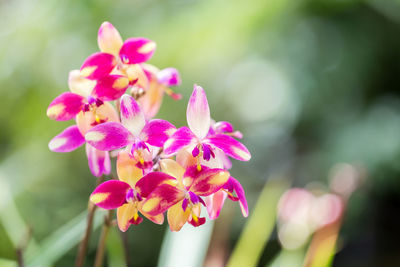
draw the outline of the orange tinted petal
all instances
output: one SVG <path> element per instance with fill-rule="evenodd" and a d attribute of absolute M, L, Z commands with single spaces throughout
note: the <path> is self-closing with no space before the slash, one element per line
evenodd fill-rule
<path fill-rule="evenodd" d="M 136 212 L 137 214 L 137 210 L 134 204 L 132 203 L 127 203 L 117 209 L 117 221 L 119 229 L 123 232 L 125 232 L 129 227 L 131 223 L 130 222 L 130 221 L 133 217 Z"/>
<path fill-rule="evenodd" d="M 81 111 L 76 117 L 76 119 L 77 125 L 82 135 L 84 135 L 95 125 L 96 119 L 94 113 L 90 111 L 86 112 Z M 113 106 L 109 103 L 108 104 L 107 102 L 102 105 L 96 109 L 96 113 L 99 118 L 108 122 L 119 122 L 119 118 L 117 113 Z"/>
<path fill-rule="evenodd" d="M 125 182 L 129 184 L 132 188 L 134 188 L 136 183 L 143 175 L 143 171 L 137 167 L 136 166 L 137 161 L 129 155 L 129 153 L 125 151 L 121 151 L 118 155 L 117 162 L 117 173 L 120 180 Z"/>
<path fill-rule="evenodd" d="M 187 208 L 184 212 L 182 208 L 182 202 L 184 201 L 181 201 L 174 205 L 175 206 L 170 207 L 167 213 L 167 217 L 169 225 L 171 231 L 179 231 L 187 221 L 189 219 L 191 212 L 189 208 Z"/>
<path fill-rule="evenodd" d="M 182 178 L 185 171 L 186 170 L 175 161 L 171 159 L 164 159 L 160 161 L 160 164 L 162 172 L 163 172 L 170 175 L 174 177 L 182 184 Z"/>

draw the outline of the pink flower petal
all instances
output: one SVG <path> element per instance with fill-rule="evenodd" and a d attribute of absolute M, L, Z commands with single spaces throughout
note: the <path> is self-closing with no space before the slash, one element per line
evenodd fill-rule
<path fill-rule="evenodd" d="M 130 188 L 129 184 L 121 181 L 115 180 L 111 180 L 103 183 L 98 186 L 93 192 L 90 196 L 90 201 L 102 208 L 107 209 L 114 209 L 119 207 L 126 203 L 126 194 Z"/>
<path fill-rule="evenodd" d="M 230 177 L 227 183 L 227 184 L 223 187 L 228 189 L 228 191 L 232 192 L 236 192 L 237 197 L 239 201 L 239 203 L 242 213 L 244 217 L 248 217 L 248 206 L 243 187 L 241 185 L 235 178 L 231 177 Z"/>
<path fill-rule="evenodd" d="M 122 123 L 133 135 L 138 136 L 142 130 L 145 125 L 146 122 L 143 114 L 140 108 L 140 107 L 134 98 L 128 95 L 123 95 L 121 99 L 121 104 L 120 108 L 121 120 Z"/>
<path fill-rule="evenodd" d="M 207 138 L 204 142 L 205 142 L 215 147 L 220 149 L 227 155 L 238 160 L 245 161 L 246 161 L 250 160 L 251 156 L 251 155 L 247 148 L 241 143 L 233 138 L 224 134 L 218 134 Z"/>
<path fill-rule="evenodd" d="M 176 187 L 169 184 L 162 184 L 150 193 L 147 198 L 143 203 L 142 210 L 150 215 L 154 216 L 163 213 L 169 208 L 183 199 L 185 195 L 185 193 Z"/>
<path fill-rule="evenodd" d="M 89 96 L 96 84 L 96 81 L 91 80 L 84 78 L 81 74 L 79 70 L 73 70 L 69 72 L 68 83 L 69 88 L 71 92 L 82 96 L 86 98 Z"/>
<path fill-rule="evenodd" d="M 167 121 L 159 119 L 155 119 L 147 123 L 143 129 L 140 135 L 141 139 L 142 140 L 153 146 L 160 147 L 162 147 L 166 141 L 176 129 L 172 124 Z"/>
<path fill-rule="evenodd" d="M 49 149 L 54 152 L 69 152 L 74 150 L 79 147 L 85 143 L 85 140 L 81 133 L 76 125 L 67 128 L 62 132 L 53 138 L 49 143 Z"/>
<path fill-rule="evenodd" d="M 164 221 L 164 216 L 163 214 L 159 214 L 155 216 L 150 216 L 152 215 L 147 214 L 141 209 L 141 205 L 139 205 L 139 209 L 143 216 L 144 216 L 148 219 L 152 221 L 152 222 L 157 224 L 162 225 Z"/>
<path fill-rule="evenodd" d="M 196 138 L 189 128 L 185 127 L 181 127 L 165 142 L 164 147 L 164 152 L 166 156 L 170 156 L 176 153 L 183 148 L 196 143 Z"/>
<path fill-rule="evenodd" d="M 107 75 L 97 80 L 97 83 L 92 92 L 92 96 L 96 97 L 104 101 L 110 101 L 115 100 L 121 97 L 125 92 L 129 85 L 129 80 L 125 76 L 117 75 Z"/>
<path fill-rule="evenodd" d="M 164 92 L 164 86 L 158 83 L 156 79 L 151 79 L 149 87 L 144 96 L 139 99 L 141 106 L 146 118 L 149 119 L 154 117 L 158 112 L 161 106 L 163 98 Z"/>
<path fill-rule="evenodd" d="M 210 219 L 213 220 L 218 218 L 227 196 L 227 193 L 221 190 L 207 197 L 206 198 L 205 200 L 208 214 Z"/>
<path fill-rule="evenodd" d="M 80 69 L 80 74 L 84 77 L 88 79 L 92 79 L 93 80 L 101 78 L 107 75 L 113 70 L 117 63 L 116 59 L 113 54 L 98 52 L 89 56 L 84 62 Z"/>
<path fill-rule="evenodd" d="M 123 41 L 118 31 L 117 30 L 111 23 L 107 22 L 103 22 L 99 29 L 98 34 L 98 45 L 101 51 L 103 52 L 112 54 L 116 56 L 118 55 L 123 43 Z"/>
<path fill-rule="evenodd" d="M 205 92 L 202 87 L 195 85 L 187 107 L 187 120 L 189 127 L 196 136 L 201 139 L 206 136 L 210 128 L 210 111 L 207 99 Z"/>
<path fill-rule="evenodd" d="M 135 188 L 140 195 L 142 197 L 147 198 L 152 191 L 153 191 L 159 186 L 163 184 L 177 184 L 177 180 L 173 177 L 169 175 L 162 172 L 152 172 L 148 174 L 147 174 L 136 183 Z"/>
<path fill-rule="evenodd" d="M 103 175 L 107 175 L 110 174 L 111 170 L 111 165 L 109 153 L 108 151 L 101 151 L 95 148 L 89 144 L 86 144 L 86 153 L 88 160 L 89 167 L 91 171 L 91 172 L 95 177 L 99 177 Z"/>
<path fill-rule="evenodd" d="M 99 150 L 108 151 L 124 147 L 133 142 L 133 137 L 129 131 L 125 127 L 119 123 L 113 122 L 108 122 L 97 125 L 87 132 L 85 136 L 86 141 L 93 146 Z"/>
<path fill-rule="evenodd" d="M 204 166 L 200 166 L 202 167 L 200 171 L 197 168 L 197 166 L 188 167 L 184 175 L 184 182 L 186 177 L 191 178 L 192 182 L 193 183 L 189 186 L 189 190 L 196 194 L 200 196 L 207 196 L 218 191 L 225 185 L 229 178 L 229 172 L 222 169 L 211 169 Z"/>
<path fill-rule="evenodd" d="M 206 222 L 206 218 L 204 217 L 195 217 L 197 218 L 192 217 L 188 222 L 190 224 L 194 226 L 195 227 L 201 226 L 202 225 Z"/>
<path fill-rule="evenodd" d="M 69 120 L 72 119 L 81 111 L 85 101 L 85 98 L 79 95 L 69 92 L 65 92 L 60 95 L 53 100 L 49 106 L 47 110 L 47 116 L 51 119 L 59 121 Z"/>
<path fill-rule="evenodd" d="M 157 78 L 159 83 L 168 87 L 173 86 L 179 86 L 181 83 L 181 81 L 179 73 L 177 69 L 173 68 L 167 68 L 162 70 L 157 73 Z"/>
<path fill-rule="evenodd" d="M 145 73 L 141 65 L 137 64 L 132 64 L 134 65 L 127 65 L 124 66 L 125 72 L 130 82 L 130 85 L 132 85 L 136 88 L 140 88 L 144 90 L 145 91 L 147 91 L 149 87 L 149 79 Z"/>
<path fill-rule="evenodd" d="M 119 54 L 122 62 L 126 64 L 136 64 L 145 62 L 151 58 L 155 50 L 156 46 L 155 42 L 148 39 L 139 37 L 140 38 L 130 38 L 125 41 L 121 49 Z"/>

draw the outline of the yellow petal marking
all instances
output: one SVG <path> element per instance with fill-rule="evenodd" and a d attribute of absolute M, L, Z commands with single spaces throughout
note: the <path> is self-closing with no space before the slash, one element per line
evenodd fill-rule
<path fill-rule="evenodd" d="M 97 68 L 97 66 L 90 66 L 83 68 L 80 72 L 81 76 L 86 77 L 90 76 Z"/>
<path fill-rule="evenodd" d="M 148 53 L 152 51 L 156 48 L 156 43 L 152 41 L 151 41 L 147 43 L 142 46 L 138 49 L 138 52 L 144 54 Z"/>
<path fill-rule="evenodd" d="M 97 193 L 92 195 L 91 194 L 90 201 L 93 202 L 95 204 L 97 204 L 101 202 L 102 202 L 107 199 L 110 194 L 111 193 Z"/>
<path fill-rule="evenodd" d="M 61 103 L 54 105 L 50 107 L 47 111 L 47 116 L 51 118 L 56 118 L 58 114 L 59 115 L 65 108 L 65 105 Z"/>
<path fill-rule="evenodd" d="M 229 178 L 229 172 L 219 172 L 219 173 L 213 176 L 209 181 L 210 184 L 222 184 L 226 182 Z"/>
<path fill-rule="evenodd" d="M 49 144 L 49 146 L 50 150 L 54 150 L 62 146 L 67 143 L 68 139 L 66 138 L 56 138 L 52 140 L 51 140 Z"/>
<path fill-rule="evenodd" d="M 156 198 L 152 198 L 145 201 L 147 202 L 144 203 L 142 208 L 144 212 L 149 212 L 153 210 L 156 206 L 158 206 L 161 200 L 162 199 L 158 197 L 154 197 Z"/>
<path fill-rule="evenodd" d="M 113 84 L 112 86 L 114 89 L 121 90 L 127 88 L 127 87 L 129 84 L 129 80 L 125 77 L 121 77 L 117 79 L 116 79 Z"/>
<path fill-rule="evenodd" d="M 89 141 L 97 142 L 103 140 L 105 136 L 103 133 L 96 131 L 91 131 L 93 132 L 88 132 L 85 136 L 86 140 Z"/>
<path fill-rule="evenodd" d="M 233 151 L 235 155 L 236 154 L 242 158 L 246 161 L 250 160 L 251 156 L 251 155 L 242 150 L 235 147 L 233 147 Z"/>

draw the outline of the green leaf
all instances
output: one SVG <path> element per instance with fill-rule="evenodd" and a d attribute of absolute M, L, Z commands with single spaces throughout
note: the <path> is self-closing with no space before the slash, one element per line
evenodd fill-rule
<path fill-rule="evenodd" d="M 40 250 L 27 254 L 26 257 L 29 267 L 41 267 L 50 266 L 56 262 L 60 258 L 81 241 L 83 235 L 86 228 L 86 223 L 87 211 L 80 214 L 76 217 L 61 227 L 52 234 L 42 242 L 40 246 Z M 97 228 L 102 224 L 104 215 L 104 211 L 98 209 L 95 214 L 93 222 L 93 231 Z"/>
<path fill-rule="evenodd" d="M 228 262 L 228 267 L 256 266 L 264 247 L 270 236 L 275 224 L 276 212 L 276 208 L 280 197 L 284 191 L 289 186 L 286 180 L 281 177 L 276 178 L 266 183 L 253 211 L 251 212 L 251 216 L 246 224 L 237 244 Z"/>
<path fill-rule="evenodd" d="M 111 227 L 109 230 L 107 242 L 107 252 L 108 266 L 118 267 L 121 266 L 126 266 L 125 259 L 125 253 L 123 244 L 120 231 L 115 227 Z"/>
<path fill-rule="evenodd" d="M 0 241 L 1 239 L 0 246 L 0 258 L 8 259 L 12 260 L 16 260 L 17 258 L 16 253 L 16 249 L 13 244 L 10 238 L 4 228 L 3 225 L 0 224 Z"/>

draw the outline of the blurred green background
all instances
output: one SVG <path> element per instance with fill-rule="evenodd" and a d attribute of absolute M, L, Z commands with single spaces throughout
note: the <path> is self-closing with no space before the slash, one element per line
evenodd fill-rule
<path fill-rule="evenodd" d="M 329 172 L 336 163 L 345 162 L 361 166 L 366 171 L 366 180 L 350 199 L 340 234 L 339 249 L 332 266 L 400 266 L 399 242 L 400 230 L 400 93 L 400 0 L 253 0 L 249 1 L 227 0 L 202 1 L 190 0 L 100 0 L 96 1 L 2 0 L 0 6 L 0 258 L 15 259 L 15 246 L 21 243 L 29 228 L 32 232 L 31 252 L 27 252 L 28 261 L 40 253 L 56 266 L 73 266 L 80 236 L 67 223 L 84 220 L 88 197 L 95 185 L 95 178 L 91 177 L 83 147 L 69 154 L 58 154 L 48 151 L 48 141 L 73 122 L 56 122 L 46 118 L 46 108 L 53 98 L 67 90 L 68 71 L 79 67 L 88 55 L 97 51 L 97 30 L 103 21 L 110 21 L 120 32 L 123 38 L 141 36 L 156 40 L 158 47 L 150 63 L 162 68 L 172 66 L 180 71 L 183 83 L 176 91 L 183 94 L 183 101 L 176 102 L 166 97 L 158 117 L 169 120 L 177 126 L 186 125 L 186 105 L 194 82 L 206 89 L 213 119 L 231 121 L 244 135 L 243 142 L 253 154 L 251 162 L 234 162 L 232 173 L 245 187 L 251 212 L 265 182 L 281 175 L 286 177 L 293 185 L 302 187 L 315 180 L 326 186 Z M 131 227 L 128 234 L 130 245 L 129 257 L 134 266 L 156 266 L 166 226 L 160 227 L 147 221 L 138 227 Z M 246 221 L 235 203 L 227 203 L 217 224 L 228 225 L 226 250 L 229 256 Z M 258 262 L 258 266 L 267 266 L 280 249 L 274 230 Z M 87 264 L 91 266 L 95 254 L 97 231 L 91 240 Z M 51 248 L 49 255 L 39 252 Z M 1 260 L 5 267 L 11 261 Z M 55 246 L 52 239 L 60 241 Z"/>

